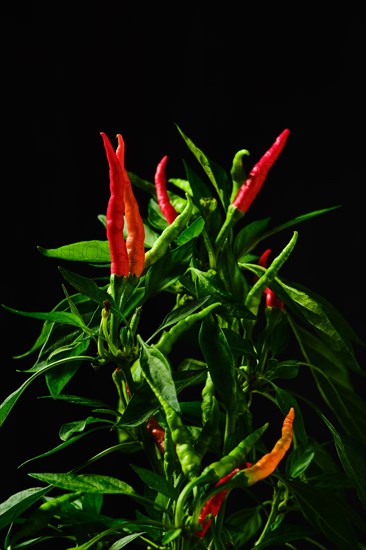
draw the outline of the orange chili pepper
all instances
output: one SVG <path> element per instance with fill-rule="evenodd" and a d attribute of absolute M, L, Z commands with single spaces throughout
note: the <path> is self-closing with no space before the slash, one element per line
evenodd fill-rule
<path fill-rule="evenodd" d="M 121 166 L 123 178 L 123 192 L 125 207 L 125 213 L 128 232 L 126 240 L 126 244 L 128 256 L 129 268 L 129 272 L 138 277 L 142 274 L 144 267 L 144 262 L 145 254 L 144 245 L 145 231 L 138 204 L 133 191 L 131 182 L 125 167 L 124 154 L 125 147 L 121 134 L 117 134 L 118 144 L 116 154 Z"/>

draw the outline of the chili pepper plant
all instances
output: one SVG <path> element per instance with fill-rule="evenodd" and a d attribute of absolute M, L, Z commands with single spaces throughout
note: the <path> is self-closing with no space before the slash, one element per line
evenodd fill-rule
<path fill-rule="evenodd" d="M 65 244 L 57 248 L 38 247 L 41 255 L 58 260 L 63 297 L 47 311 L 22 311 L 4 303 L 6 309 L 40 324 L 39 336 L 29 350 L 16 356 L 28 361 L 30 366 L 19 374 L 19 387 L 1 402 L 1 425 L 12 420 L 12 410 L 32 383 L 44 378 L 50 416 L 56 403 L 76 415 L 61 422 L 56 444 L 44 442 L 44 450 L 19 465 L 19 471 L 29 476 L 29 488 L 10 495 L 0 506 L 1 547 L 10 550 L 38 547 L 74 549 L 120 549 L 126 546 L 158 550 L 284 548 L 349 549 L 364 548 L 366 489 L 363 458 L 366 440 L 366 406 L 354 382 L 354 375 L 365 376 L 354 351 L 364 343 L 334 305 L 302 284 L 286 279 L 286 260 L 296 257 L 300 225 L 337 209 L 338 205 L 290 216 L 277 225 L 255 213 L 255 199 L 265 183 L 270 186 L 273 163 L 287 162 L 283 152 L 291 131 L 284 129 L 260 159 L 253 159 L 245 148 L 233 155 L 229 171 L 205 155 L 177 124 L 176 128 L 188 149 L 181 177 L 171 177 L 168 154 L 156 162 L 149 181 L 124 166 L 125 141 L 119 133 L 115 142 L 101 131 L 101 147 L 105 152 L 105 179 L 96 184 L 108 187 L 110 197 L 97 219 L 103 239 Z M 281 233 L 284 244 L 279 250 L 269 245 L 270 238 Z M 107 381 L 107 391 L 98 395 L 100 375 Z M 88 263 L 88 276 L 78 273 L 79 262 Z M 136 198 L 139 193 L 146 197 L 145 211 Z"/>

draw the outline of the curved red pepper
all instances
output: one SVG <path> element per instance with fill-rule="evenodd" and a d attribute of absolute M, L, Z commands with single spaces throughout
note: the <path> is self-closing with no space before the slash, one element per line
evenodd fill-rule
<path fill-rule="evenodd" d="M 158 203 L 161 211 L 169 224 L 171 224 L 177 216 L 177 213 L 175 209 L 172 205 L 169 198 L 166 187 L 166 173 L 165 173 L 168 157 L 164 156 L 158 165 L 156 170 L 154 179 L 156 190 Z"/>

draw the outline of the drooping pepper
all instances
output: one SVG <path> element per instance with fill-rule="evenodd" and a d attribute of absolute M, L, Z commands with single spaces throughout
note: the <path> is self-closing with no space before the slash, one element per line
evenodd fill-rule
<path fill-rule="evenodd" d="M 125 214 L 128 233 L 127 234 L 126 243 L 129 265 L 129 272 L 138 277 L 142 274 L 144 267 L 144 260 L 145 256 L 144 245 L 145 231 L 138 204 L 134 195 L 131 182 L 125 167 L 124 154 L 125 147 L 121 134 L 117 134 L 118 146 L 116 151 L 116 155 L 121 165 L 123 178 L 123 188 L 125 208 Z"/>
<path fill-rule="evenodd" d="M 269 308 L 280 309 L 284 309 L 284 303 L 268 286 L 264 291 L 265 296 L 266 300 L 266 307 Z M 271 249 L 266 249 L 260 257 L 258 263 L 262 267 L 267 267 L 267 263 L 268 257 L 271 252 Z"/>
<path fill-rule="evenodd" d="M 129 273 L 129 265 L 127 249 L 123 234 L 125 209 L 124 194 L 124 180 L 121 165 L 111 144 L 106 134 L 101 132 L 109 166 L 110 196 L 107 208 L 106 221 L 106 228 L 111 258 L 111 275 L 123 276 L 127 277 Z"/>
<path fill-rule="evenodd" d="M 177 213 L 174 207 L 172 206 L 166 187 L 167 180 L 166 179 L 166 164 L 169 157 L 165 155 L 161 160 L 157 166 L 154 178 L 155 185 L 158 203 L 161 211 L 164 216 L 169 224 L 171 224 L 177 216 Z"/>
<path fill-rule="evenodd" d="M 267 477 L 272 474 L 290 447 L 292 442 L 293 434 L 293 423 L 295 415 L 294 407 L 291 407 L 289 412 L 285 418 L 283 423 L 281 437 L 276 443 L 271 451 L 265 455 L 253 465 L 245 461 L 245 468 L 236 467 L 229 473 L 224 476 L 216 483 L 215 487 L 219 486 L 230 479 L 237 473 L 241 471 L 247 479 L 247 485 L 249 486 Z M 203 538 L 205 535 L 214 517 L 216 517 L 227 494 L 230 489 L 225 489 L 215 494 L 207 500 L 201 510 L 199 517 L 199 523 L 203 528 L 196 532 L 196 536 Z"/>

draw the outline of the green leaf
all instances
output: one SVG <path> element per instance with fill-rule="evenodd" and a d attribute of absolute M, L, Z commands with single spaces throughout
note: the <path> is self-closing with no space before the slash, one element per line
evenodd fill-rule
<path fill-rule="evenodd" d="M 134 540 L 139 537 L 145 533 L 145 531 L 141 531 L 141 532 L 134 533 L 126 536 L 120 539 L 111 545 L 110 550 L 120 550 L 129 544 Z"/>
<path fill-rule="evenodd" d="M 357 546 L 357 542 L 354 530 L 352 524 L 352 510 L 334 491 L 321 488 L 295 480 L 290 481 L 284 481 L 294 495 L 305 517 L 316 529 L 322 533 L 338 548 L 342 548 L 342 550 L 354 550 Z"/>
<path fill-rule="evenodd" d="M 294 396 L 290 393 L 280 388 L 272 383 L 276 393 L 277 402 L 282 414 L 287 415 L 291 407 L 294 407 L 295 411 L 294 428 L 295 433 L 298 443 L 303 446 L 306 447 L 308 443 L 308 437 L 305 429 L 303 417 L 299 406 Z"/>
<path fill-rule="evenodd" d="M 47 257 L 60 259 L 68 261 L 74 261 L 96 263 L 110 263 L 110 257 L 109 244 L 107 240 L 103 241 L 99 240 L 91 240 L 89 241 L 84 241 L 66 245 L 53 249 L 49 249 L 38 246 L 37 248 L 41 254 Z"/>
<path fill-rule="evenodd" d="M 59 271 L 64 278 L 68 282 L 80 293 L 88 297 L 102 307 L 104 301 L 108 301 L 111 305 L 111 311 L 118 316 L 122 317 L 121 311 L 116 306 L 111 295 L 107 291 L 100 288 L 92 279 L 82 276 L 63 267 L 59 267 Z M 126 279 L 126 285 L 127 283 L 127 277 Z"/>
<path fill-rule="evenodd" d="M 332 434 L 334 441 L 337 453 L 346 474 L 354 483 L 360 501 L 366 510 L 366 480 L 365 467 L 366 447 L 360 441 L 356 441 L 344 435 L 341 437 L 339 433 L 328 419 L 321 413 L 321 417 Z"/>
<path fill-rule="evenodd" d="M 192 253 L 192 240 L 164 254 L 164 257 L 159 260 L 150 267 L 145 278 L 145 294 L 144 299 L 145 301 L 158 292 L 168 288 L 184 273 Z"/>
<path fill-rule="evenodd" d="M 294 218 L 269 230 L 264 232 L 258 231 L 257 235 L 253 234 L 252 238 L 247 241 L 245 245 L 245 253 L 249 252 L 258 246 L 259 243 L 285 230 L 291 227 L 297 227 L 301 223 L 309 220 L 320 215 L 330 212 L 336 209 L 340 208 L 341 205 L 337 205 L 335 206 L 321 209 L 297 216 Z"/>
<path fill-rule="evenodd" d="M 110 426 L 110 422 L 108 422 L 104 419 L 90 416 L 85 419 L 70 422 L 63 424 L 60 430 L 59 435 L 62 440 L 65 441 L 69 440 L 76 432 L 84 432 L 87 426 L 94 424 L 102 424 Z"/>
<path fill-rule="evenodd" d="M 283 379 L 292 379 L 296 378 L 298 374 L 299 368 L 301 364 L 299 361 L 293 360 L 284 360 L 286 361 L 274 362 L 270 362 L 270 367 L 267 372 L 267 376 L 273 380 L 278 378 Z"/>
<path fill-rule="evenodd" d="M 348 341 L 343 333 L 339 332 L 331 320 L 325 307 L 312 297 L 308 291 L 286 284 L 278 279 L 276 279 L 276 287 L 273 288 L 275 292 L 279 291 L 279 297 L 285 301 L 286 306 L 292 309 L 305 321 L 315 328 L 331 349 L 342 356 L 342 360 L 345 361 L 348 367 L 358 373 L 363 373 L 355 358 L 354 353 Z"/>
<path fill-rule="evenodd" d="M 34 478 L 61 489 L 68 491 L 76 492 L 77 491 L 89 493 L 104 494 L 123 494 L 135 497 L 139 496 L 137 492 L 127 483 L 116 478 L 108 476 L 93 474 L 83 474 L 45 473 L 29 473 L 28 475 Z"/>
<path fill-rule="evenodd" d="M 338 354 L 325 342 L 319 336 L 315 336 L 295 324 L 297 335 L 301 342 L 301 346 L 312 369 L 312 373 L 321 396 L 324 401 L 337 418 L 344 431 L 350 435 L 359 439 L 365 443 L 366 441 L 366 403 L 357 393 L 354 389 L 350 379 L 349 374 L 346 370 L 346 361 L 342 361 L 342 354 Z M 357 422 L 352 421 L 357 418 Z"/>
<path fill-rule="evenodd" d="M 0 428 L 10 413 L 12 409 L 15 405 L 19 398 L 31 383 L 37 378 L 45 373 L 49 370 L 56 367 L 61 364 L 76 361 L 92 361 L 94 358 L 90 356 L 81 356 L 77 357 L 68 357 L 51 363 L 45 366 L 40 369 L 26 380 L 18 389 L 11 394 L 1 403 L 0 408 Z"/>
<path fill-rule="evenodd" d="M 148 487 L 153 490 L 175 500 L 176 500 L 179 494 L 175 487 L 170 483 L 163 477 L 155 472 L 139 466 L 131 464 L 131 468 L 134 470 L 144 483 Z"/>
<path fill-rule="evenodd" d="M 15 521 L 17 517 L 31 507 L 47 493 L 51 489 L 42 487 L 44 488 L 35 487 L 20 491 L 11 496 L 5 501 L 0 504 L 0 530 L 4 528 Z"/>
<path fill-rule="evenodd" d="M 295 478 L 299 476 L 306 471 L 309 466 L 312 462 L 315 455 L 315 451 L 311 445 L 304 447 L 300 445 L 293 450 L 289 455 L 286 462 L 286 471 L 290 477 Z"/>
<path fill-rule="evenodd" d="M 69 547 L 68 550 L 88 550 L 94 548 L 96 548 L 95 544 L 109 535 L 116 532 L 116 527 L 112 527 L 106 530 L 99 533 L 87 542 L 83 544 L 79 545 L 79 544 L 75 547 Z M 110 547 L 110 550 L 119 550 L 127 545 L 137 538 L 144 534 L 144 531 L 128 535 L 117 541 Z"/>
<path fill-rule="evenodd" d="M 203 298 L 210 295 L 210 302 L 222 302 L 223 315 L 234 317 L 255 320 L 256 318 L 254 314 L 244 305 L 241 296 L 239 300 L 235 300 L 230 292 L 225 289 L 222 282 L 216 273 L 212 272 L 205 272 L 193 267 L 189 268 L 195 279 L 196 290 L 198 298 Z"/>
<path fill-rule="evenodd" d="M 201 215 L 193 221 L 185 230 L 183 230 L 176 242 L 180 245 L 184 244 L 199 236 L 202 232 L 205 226 L 205 222 Z"/>
<path fill-rule="evenodd" d="M 224 208 L 226 208 L 231 189 L 231 184 L 226 174 L 221 167 L 212 161 L 193 143 L 191 139 L 186 136 L 177 124 L 176 126 L 188 147 L 196 158 L 199 163 L 208 177 L 221 201 Z M 210 192 L 207 196 L 211 196 Z"/>
<path fill-rule="evenodd" d="M 54 325 L 53 321 L 45 321 L 42 326 L 40 333 L 36 340 L 29 350 L 21 354 L 14 356 L 15 359 L 23 358 L 31 354 L 41 347 L 48 339 L 53 329 Z M 64 311 L 67 307 L 67 299 L 65 298 L 56 305 L 51 311 Z M 89 299 L 79 294 L 71 296 L 75 305 L 76 304 L 85 303 Z"/>
<path fill-rule="evenodd" d="M 149 338 L 147 342 L 151 340 L 160 332 L 168 327 L 173 325 L 186 318 L 193 313 L 201 308 L 211 297 L 207 296 L 199 300 L 187 302 L 187 303 L 171 311 L 164 319 L 162 323 L 159 327 Z"/>
<path fill-rule="evenodd" d="M 5 309 L 13 313 L 27 317 L 32 318 L 70 325 L 78 327 L 88 334 L 93 335 L 95 331 L 93 331 L 86 326 L 83 320 L 79 316 L 69 312 L 61 311 L 39 312 L 29 312 L 15 309 L 3 304 L 2 305 Z"/>
<path fill-rule="evenodd" d="M 259 531 L 262 526 L 263 522 L 261 514 L 261 508 L 259 505 L 258 507 L 250 508 L 245 507 L 231 514 L 225 522 L 225 526 L 230 532 L 230 538 L 234 548 L 243 548 L 246 543 Z"/>
<path fill-rule="evenodd" d="M 249 223 L 239 230 L 235 237 L 234 241 L 233 246 L 234 253 L 239 262 L 243 260 L 250 250 L 254 248 L 254 243 L 258 242 L 259 238 L 264 232 L 266 228 L 267 228 L 271 218 L 267 216 L 267 218 L 259 220 Z"/>
<path fill-rule="evenodd" d="M 180 408 L 170 366 L 165 356 L 156 348 L 145 343 L 139 335 L 138 339 L 141 346 L 141 350 L 140 363 L 143 374 L 155 394 L 160 401 L 161 398 L 169 404 L 176 412 L 180 412 Z"/>
<path fill-rule="evenodd" d="M 220 326 L 216 323 L 212 314 L 208 314 L 202 321 L 199 333 L 199 343 L 204 357 L 209 369 L 213 383 L 225 406 L 228 411 L 233 411 L 236 401 L 235 397 L 236 393 L 235 359 L 224 333 Z"/>
<path fill-rule="evenodd" d="M 38 460 L 57 453 L 58 452 L 63 450 L 67 447 L 76 443 L 81 439 L 101 429 L 102 428 L 98 427 L 83 433 L 75 436 L 48 450 L 26 460 L 20 465 L 22 467 L 27 464 L 34 461 L 34 460 Z"/>
<path fill-rule="evenodd" d="M 59 395 L 67 384 L 74 376 L 80 368 L 81 362 L 77 363 L 62 365 L 46 373 L 46 383 L 52 397 L 55 397 Z M 76 343 L 74 346 L 69 346 L 63 351 L 66 357 L 72 357 L 84 355 L 88 349 L 90 344 L 90 339 Z M 51 360 L 52 355 L 50 357 Z"/>
<path fill-rule="evenodd" d="M 139 386 L 139 390 L 133 394 L 125 410 L 117 424 L 116 427 L 136 427 L 140 425 L 159 409 L 159 403 L 157 398 L 150 387 L 147 383 L 144 383 Z M 177 393 L 186 388 L 202 382 L 206 376 L 206 370 L 196 371 L 187 371 L 189 370 L 173 373 L 173 377 Z"/>
<path fill-rule="evenodd" d="M 316 539 L 318 533 L 311 526 L 282 523 L 273 530 L 269 530 L 266 535 L 262 540 L 260 544 L 256 545 L 256 550 L 259 550 L 263 548 L 272 548 L 272 546 L 277 546 L 281 547 L 290 546 L 287 544 L 291 541 L 302 541 L 310 539 Z"/>

